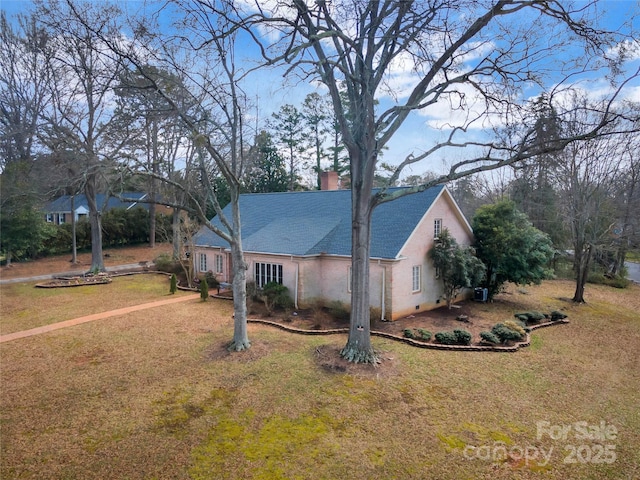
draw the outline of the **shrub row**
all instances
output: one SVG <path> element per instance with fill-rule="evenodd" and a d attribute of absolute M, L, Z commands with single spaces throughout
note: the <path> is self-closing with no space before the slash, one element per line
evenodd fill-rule
<path fill-rule="evenodd" d="M 403 331 L 404 337 L 412 339 L 416 339 L 424 341 L 428 341 L 432 338 L 432 333 L 426 329 L 418 328 L 416 329 L 406 329 Z"/>
<path fill-rule="evenodd" d="M 524 312 L 514 314 L 514 317 L 523 323 L 524 326 L 538 323 L 543 320 L 548 319 L 546 320 L 557 321 L 568 317 L 567 315 L 559 311 L 555 310 L 548 314 L 544 314 L 536 311 Z"/>
<path fill-rule="evenodd" d="M 465 330 L 460 329 L 456 329 L 451 332 L 439 332 L 435 334 L 435 338 L 436 342 L 443 344 L 450 345 L 470 345 L 472 337 L 471 333 Z"/>

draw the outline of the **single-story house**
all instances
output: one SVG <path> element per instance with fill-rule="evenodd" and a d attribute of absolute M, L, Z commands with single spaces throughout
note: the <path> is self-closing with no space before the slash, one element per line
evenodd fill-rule
<path fill-rule="evenodd" d="M 347 190 L 324 190 L 318 191 L 240 195 L 242 239 L 246 262 L 249 266 L 248 280 L 255 280 L 258 288 L 271 281 L 285 284 L 299 309 L 318 300 L 350 303 L 351 241 L 351 192 Z M 444 301 L 442 283 L 427 253 L 443 229 L 448 229 L 461 245 L 471 245 L 472 229 L 446 187 L 436 186 L 419 193 L 405 196 L 377 207 L 373 214 L 370 259 L 370 307 L 378 309 L 385 320 L 395 320 L 411 314 L 441 306 Z M 196 272 L 212 271 L 220 282 L 231 282 L 231 257 L 228 243 L 204 226 L 194 237 L 194 259 Z"/>
<path fill-rule="evenodd" d="M 50 202 L 44 208 L 46 222 L 57 224 L 71 223 L 72 219 L 72 213 L 75 217 L 76 221 L 83 217 L 87 217 L 89 213 L 89 208 L 85 194 L 77 194 L 74 199 L 74 207 L 72 212 L 72 195 L 63 195 Z M 117 208 L 123 208 L 128 210 L 139 206 L 147 210 L 149 209 L 149 204 L 143 201 L 148 197 L 148 193 L 136 192 L 124 192 L 119 196 L 136 201 L 123 201 L 113 195 L 108 197 L 104 194 L 97 194 L 97 204 L 100 210 L 104 212 Z"/>

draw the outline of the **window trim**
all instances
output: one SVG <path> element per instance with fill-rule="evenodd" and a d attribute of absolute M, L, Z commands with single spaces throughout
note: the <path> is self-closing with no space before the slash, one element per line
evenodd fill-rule
<path fill-rule="evenodd" d="M 283 284 L 283 265 L 279 264 L 263 262 L 254 262 L 254 278 L 257 288 L 263 288 L 268 283 L 275 282 L 279 284 Z"/>
<path fill-rule="evenodd" d="M 220 274 L 224 273 L 224 258 L 222 254 L 216 254 L 215 257 L 215 272 L 216 274 Z"/>
<path fill-rule="evenodd" d="M 440 236 L 442 232 L 442 218 L 437 218 L 435 219 L 434 220 L 434 239 L 438 239 Z"/>
<path fill-rule="evenodd" d="M 420 292 L 422 288 L 422 265 L 414 265 L 412 268 L 412 293 Z"/>
<path fill-rule="evenodd" d="M 200 253 L 199 255 L 198 264 L 199 268 L 199 272 L 206 272 L 207 270 L 207 257 L 206 253 Z"/>

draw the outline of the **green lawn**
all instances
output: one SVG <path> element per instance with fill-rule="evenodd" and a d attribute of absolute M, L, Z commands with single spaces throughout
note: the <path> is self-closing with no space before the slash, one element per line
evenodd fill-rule
<path fill-rule="evenodd" d="M 90 323 L 44 335 L 0 344 L 2 387 L 0 398 L 2 452 L 0 477 L 46 479 L 170 479 L 425 479 L 631 479 L 640 477 L 640 287 L 618 290 L 600 286 L 587 286 L 588 305 L 573 305 L 560 298 L 572 296 L 572 283 L 559 281 L 500 296 L 496 303 L 477 307 L 496 311 L 499 320 L 511 309 L 564 308 L 572 323 L 534 331 L 531 347 L 512 353 L 469 353 L 417 349 L 398 342 L 373 338 L 384 360 L 379 368 L 330 368 L 346 337 L 306 337 L 255 325 L 248 326 L 253 346 L 248 352 L 229 354 L 222 348 L 232 337 L 231 304 L 223 301 L 192 301 Z M 121 298 L 127 290 L 126 283 L 115 280 L 112 298 Z M 23 300 L 34 308 L 49 298 L 32 298 L 27 290 Z M 584 438 L 585 431 L 598 435 L 605 428 L 602 438 Z M 86 303 L 85 293 L 76 293 Z"/>

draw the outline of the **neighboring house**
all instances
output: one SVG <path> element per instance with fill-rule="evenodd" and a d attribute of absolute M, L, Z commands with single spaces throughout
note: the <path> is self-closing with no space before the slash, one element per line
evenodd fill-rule
<path fill-rule="evenodd" d="M 246 194 L 240 196 L 242 238 L 246 261 L 249 267 L 248 280 L 255 280 L 258 288 L 271 281 L 281 283 L 289 289 L 297 307 L 301 308 L 318 300 L 350 303 L 351 243 L 351 192 L 347 190 Z M 435 308 L 443 304 L 443 287 L 427 253 L 442 230 L 446 227 L 461 245 L 470 245 L 472 241 L 471 227 L 445 186 L 437 186 L 420 193 L 409 195 L 381 205 L 374 210 L 372 228 L 370 271 L 370 306 L 379 310 L 387 320 L 395 320 L 414 313 Z M 228 243 L 204 227 L 194 236 L 196 272 L 212 271 L 221 282 L 231 282 L 231 257 Z"/>
<path fill-rule="evenodd" d="M 125 192 L 120 195 L 124 198 L 133 199 L 137 201 L 122 201 L 115 197 L 109 196 L 105 205 L 106 194 L 97 194 L 97 204 L 101 211 L 105 212 L 115 208 L 123 208 L 128 210 L 139 206 L 147 210 L 149 209 L 149 204 L 144 202 L 148 194 L 139 192 Z M 72 222 L 72 199 L 71 195 L 65 195 L 55 199 L 47 204 L 44 209 L 46 221 L 57 225 Z M 89 213 L 89 209 L 86 197 L 84 194 L 75 195 L 74 202 L 74 211 L 75 219 L 78 220 L 83 217 L 87 217 Z"/>

